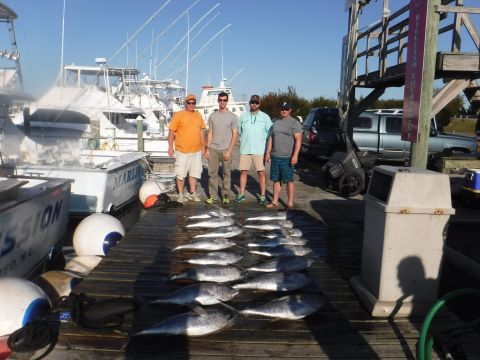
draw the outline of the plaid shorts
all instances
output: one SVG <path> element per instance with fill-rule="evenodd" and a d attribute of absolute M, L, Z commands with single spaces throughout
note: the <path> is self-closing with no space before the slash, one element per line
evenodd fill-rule
<path fill-rule="evenodd" d="M 291 158 L 289 157 L 277 157 L 271 156 L 270 179 L 271 181 L 276 182 L 280 181 L 284 183 L 292 182 L 295 169 L 295 167 L 290 164 Z"/>

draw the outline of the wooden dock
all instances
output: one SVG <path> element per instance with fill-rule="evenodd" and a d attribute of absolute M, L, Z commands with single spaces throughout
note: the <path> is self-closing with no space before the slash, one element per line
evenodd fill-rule
<path fill-rule="evenodd" d="M 363 227 L 363 201 L 361 197 L 345 199 L 319 189 L 317 185 L 318 174 L 307 167 L 298 172 L 296 209 L 292 211 L 292 222 L 300 229 L 314 251 L 314 262 L 307 272 L 314 283 L 299 291 L 322 292 L 329 302 L 321 310 L 301 321 L 273 320 L 260 317 L 238 317 L 234 325 L 215 334 L 199 337 L 173 337 L 151 336 L 136 339 L 127 346 L 128 334 L 134 333 L 157 323 L 166 318 L 190 310 L 184 307 L 170 306 L 145 307 L 127 316 L 119 329 L 91 330 L 82 328 L 72 323 L 61 323 L 57 345 L 46 359 L 285 359 L 300 359 L 323 358 L 340 359 L 415 358 L 417 340 L 423 319 L 383 319 L 369 317 L 349 285 L 349 278 L 360 273 Z M 207 204 L 190 202 L 181 207 L 149 210 L 118 244 L 101 262 L 96 269 L 75 288 L 74 294 L 84 293 L 97 299 L 131 299 L 135 297 L 152 298 L 163 296 L 189 283 L 187 282 L 162 282 L 166 277 L 195 266 L 181 262 L 193 253 L 170 251 L 176 246 L 190 240 L 198 232 L 185 229 L 186 217 L 213 209 Z M 258 205 L 254 196 L 257 191 L 254 180 L 249 178 L 249 191 L 246 203 L 226 205 L 234 213 L 238 222 L 243 223 L 245 218 L 269 211 Z M 273 300 L 280 295 L 263 291 L 243 291 L 229 303 L 239 309 Z M 478 334 L 462 338 L 465 351 L 474 358 L 480 358 L 480 343 Z M 242 267 L 257 263 L 266 259 L 248 254 L 237 266 Z M 450 326 L 457 321 L 450 319 L 438 319 L 432 324 L 435 331 Z M 119 309 L 111 304 L 103 313 Z M 245 234 L 237 238 L 239 243 L 245 242 Z"/>

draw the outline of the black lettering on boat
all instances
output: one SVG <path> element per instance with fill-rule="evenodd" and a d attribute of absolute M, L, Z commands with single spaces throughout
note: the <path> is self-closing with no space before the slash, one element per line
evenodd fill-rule
<path fill-rule="evenodd" d="M 43 219 L 42 226 L 42 230 L 45 230 L 48 226 L 50 222 L 52 215 L 52 206 L 50 205 L 48 205 L 45 209 L 43 213 Z"/>

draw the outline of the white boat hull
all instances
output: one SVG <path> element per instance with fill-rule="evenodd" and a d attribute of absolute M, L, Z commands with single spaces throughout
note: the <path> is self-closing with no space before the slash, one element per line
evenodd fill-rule
<path fill-rule="evenodd" d="M 15 190 L 9 190 L 6 198 L 0 199 L 0 277 L 9 276 L 28 278 L 42 263 L 45 258 L 65 234 L 68 218 L 70 186 L 70 181 L 62 179 L 36 179 L 26 178 L 28 183 Z M 6 179 L 0 178 L 0 182 Z"/>
<path fill-rule="evenodd" d="M 20 175 L 58 177 L 73 180 L 71 197 L 69 210 L 71 214 L 82 215 L 93 213 L 109 213 L 118 210 L 136 199 L 144 178 L 145 170 L 145 153 L 123 153 L 111 151 L 82 151 L 81 161 L 83 166 L 23 165 L 17 166 L 16 172 Z"/>

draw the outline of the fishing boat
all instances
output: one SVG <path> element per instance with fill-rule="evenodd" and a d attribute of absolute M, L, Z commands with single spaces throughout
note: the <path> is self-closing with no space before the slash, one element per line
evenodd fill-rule
<path fill-rule="evenodd" d="M 95 150 L 144 151 L 150 154 L 150 158 L 168 158 L 168 142 L 165 133 L 159 131 L 159 116 L 167 111 L 159 107 L 147 107 L 147 114 L 141 103 L 142 96 L 132 96 L 132 89 L 128 80 L 139 74 L 138 70 L 132 68 L 112 67 L 106 66 L 104 58 L 96 58 L 98 66 L 65 65 L 54 86 L 37 101 L 30 103 L 27 110 L 19 112 L 13 117 L 13 121 L 25 134 L 44 146 L 57 146 L 58 144 L 77 143 L 80 148 Z"/>
<path fill-rule="evenodd" d="M 239 117 L 242 113 L 246 111 L 247 109 L 248 102 L 236 101 L 234 97 L 232 92 L 232 88 L 227 84 L 227 79 L 222 79 L 219 86 L 215 87 L 211 85 L 206 85 L 202 86 L 202 91 L 201 95 L 200 100 L 196 107 L 197 110 L 201 115 L 206 124 L 208 125 L 208 117 L 213 113 L 219 109 L 218 102 L 218 94 L 225 91 L 229 96 L 229 101 L 227 104 L 227 109 Z"/>
<path fill-rule="evenodd" d="M 14 174 L 32 177 L 47 177 L 64 178 L 73 180 L 69 210 L 71 215 L 87 215 L 93 213 L 114 213 L 137 199 L 138 193 L 145 176 L 148 154 L 141 152 L 128 152 L 93 150 L 81 150 L 78 158 L 64 162 L 47 163 L 43 162 L 23 162 L 16 165 Z"/>
<path fill-rule="evenodd" d="M 0 277 L 11 276 L 28 278 L 37 270 L 63 237 L 66 231 L 69 211 L 70 180 L 61 179 L 20 177 L 0 177 Z"/>

